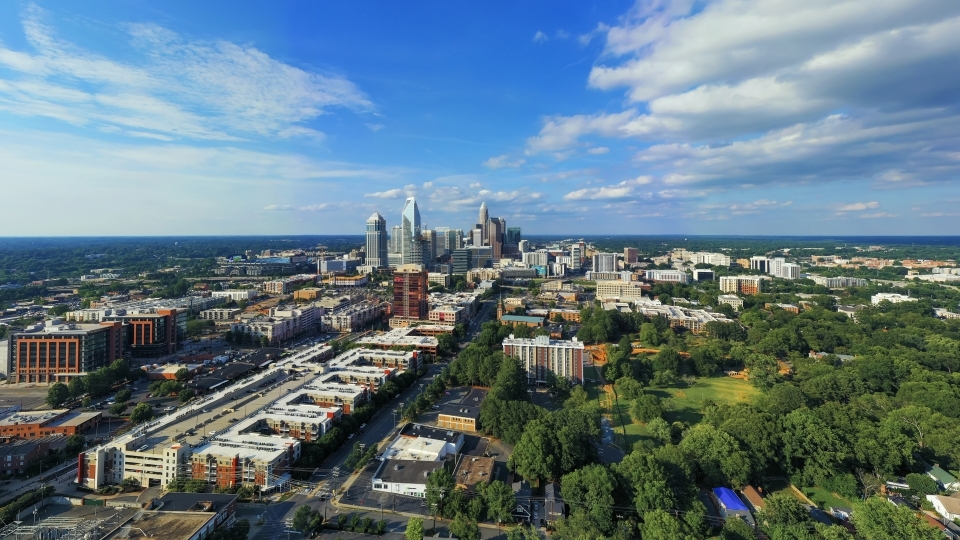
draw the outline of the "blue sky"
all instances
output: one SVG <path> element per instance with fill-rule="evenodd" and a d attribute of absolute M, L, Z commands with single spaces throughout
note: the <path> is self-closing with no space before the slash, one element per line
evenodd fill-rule
<path fill-rule="evenodd" d="M 670 1 L 420 3 L 298 2 L 8 2 L 0 3 L 0 186 L 5 195 L 0 217 L 0 235 L 361 234 L 366 217 L 376 210 L 395 226 L 405 197 L 416 194 L 426 225 L 469 227 L 481 202 L 527 233 L 598 234 L 957 234 L 960 221 L 960 115 L 960 3 L 919 0 L 765 0 Z"/>

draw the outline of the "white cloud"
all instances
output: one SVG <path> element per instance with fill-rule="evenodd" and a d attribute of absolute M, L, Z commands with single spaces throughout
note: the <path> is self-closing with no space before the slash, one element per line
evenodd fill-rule
<path fill-rule="evenodd" d="M 634 179 L 624 181 L 614 185 L 609 185 L 596 188 L 584 188 L 565 194 L 563 200 L 590 200 L 613 199 L 619 199 L 631 197 L 636 195 L 635 187 L 648 184 L 652 182 L 652 178 L 648 176 L 641 176 Z"/>
<path fill-rule="evenodd" d="M 887 218 L 892 218 L 899 217 L 899 214 L 892 214 L 885 212 L 877 212 L 879 213 L 866 214 L 862 214 L 858 217 L 866 219 Z"/>
<path fill-rule="evenodd" d="M 404 195 L 404 191 L 399 188 L 378 192 L 364 194 L 364 197 L 372 198 L 389 199 L 395 199 L 399 198 Z"/>
<path fill-rule="evenodd" d="M 542 31 L 538 30 L 535 34 L 532 40 L 536 43 L 541 43 L 545 42 L 549 39 L 547 35 Z"/>
<path fill-rule="evenodd" d="M 365 123 L 365 126 L 369 129 L 374 132 L 377 132 L 385 128 L 385 125 L 381 123 Z"/>
<path fill-rule="evenodd" d="M 0 78 L 0 110 L 20 115 L 48 117 L 76 125 L 117 131 L 139 137 L 226 140 L 258 136 L 323 138 L 322 133 L 302 123 L 314 121 L 329 109 L 343 107 L 365 112 L 373 107 L 367 98 L 355 85 L 342 76 L 311 73 L 278 61 L 258 49 L 225 41 L 190 40 L 153 24 L 130 24 L 124 27 L 129 37 L 127 60 L 114 60 L 60 39 L 43 21 L 45 13 L 32 4 L 23 11 L 22 22 L 30 52 L 13 50 L 0 42 L 0 66 L 7 70 Z"/>
<path fill-rule="evenodd" d="M 875 201 L 869 202 L 862 202 L 852 203 L 840 206 L 837 210 L 839 212 L 860 211 L 868 209 L 874 209 L 880 206 L 879 202 Z"/>
<path fill-rule="evenodd" d="M 430 181 L 422 183 L 423 188 L 428 189 L 432 188 L 434 186 L 434 182 Z"/>
<path fill-rule="evenodd" d="M 614 137 L 627 135 L 622 129 L 626 123 L 635 116 L 636 110 L 630 110 L 619 113 L 613 114 L 578 115 L 570 117 L 555 116 L 545 119 L 543 127 L 538 135 L 527 140 L 527 153 L 532 154 L 544 151 L 553 151 L 565 149 L 576 144 L 579 137 L 588 134 L 597 134 Z"/>
<path fill-rule="evenodd" d="M 610 151 L 608 147 L 596 147 L 594 148 L 590 148 L 588 151 L 589 154 L 597 155 L 601 155 L 606 154 Z"/>
<path fill-rule="evenodd" d="M 514 161 L 509 161 L 508 155 L 504 154 L 499 156 L 492 157 L 483 162 L 484 166 L 492 169 L 509 168 L 516 168 L 521 166 L 527 162 L 523 159 L 519 159 Z"/>
<path fill-rule="evenodd" d="M 273 204 L 275 205 L 269 205 L 263 208 L 263 210 L 268 211 L 291 211 L 296 208 L 292 205 L 279 205 Z"/>

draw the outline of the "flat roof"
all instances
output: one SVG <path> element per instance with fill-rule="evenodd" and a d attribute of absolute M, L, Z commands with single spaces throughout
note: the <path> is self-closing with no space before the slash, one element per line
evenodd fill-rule
<path fill-rule="evenodd" d="M 724 507 L 725 509 L 735 511 L 748 511 L 748 509 L 736 494 L 731 489 L 724 487 L 718 487 L 713 489 L 714 494 Z"/>
<path fill-rule="evenodd" d="M 441 454 L 446 446 L 446 442 L 430 438 L 418 437 L 399 437 L 384 451 L 384 457 L 396 460 L 419 461 L 428 461 L 432 462 L 439 461 Z"/>
<path fill-rule="evenodd" d="M 58 419 L 47 426 L 48 427 L 54 427 L 77 426 L 92 419 L 102 416 L 102 413 L 98 412 L 71 412 L 63 417 Z"/>
<path fill-rule="evenodd" d="M 463 436 L 460 432 L 414 423 L 408 423 L 403 426 L 400 433 L 400 437 L 408 437 L 427 438 L 450 443 L 455 443 Z"/>
<path fill-rule="evenodd" d="M 495 466 L 495 462 L 494 458 L 488 457 L 475 457 L 465 456 L 461 461 L 455 474 L 455 483 L 470 486 L 480 483 L 489 483 L 493 478 Z"/>
<path fill-rule="evenodd" d="M 503 321 L 513 322 L 538 323 L 542 323 L 544 318 L 542 317 L 525 316 L 517 315 L 503 315 L 500 320 Z"/>
<path fill-rule="evenodd" d="M 213 508 L 209 510 L 214 512 L 224 507 L 237 500 L 237 495 L 229 494 L 199 493 L 169 493 L 158 499 L 158 503 L 164 504 L 159 510 L 164 511 L 182 512 L 194 510 L 198 503 L 203 503 L 208 502 L 213 504 Z"/>
<path fill-rule="evenodd" d="M 395 459 L 388 459 L 383 462 L 383 464 L 374 476 L 374 481 L 386 483 L 419 484 L 426 484 L 428 475 L 432 472 L 443 467 L 444 463 L 441 461 L 422 461 Z"/>
<path fill-rule="evenodd" d="M 69 412 L 67 409 L 56 409 L 48 411 L 26 411 L 16 412 L 0 420 L 0 426 L 6 426 L 24 424 L 37 424 L 50 421 Z"/>
<path fill-rule="evenodd" d="M 217 514 L 204 512 L 190 513 L 181 513 L 145 511 L 140 518 L 121 530 L 127 532 L 126 536 L 115 535 L 110 538 L 128 538 L 132 539 L 161 537 L 165 540 L 186 540 L 192 537 L 194 533 L 215 517 Z"/>

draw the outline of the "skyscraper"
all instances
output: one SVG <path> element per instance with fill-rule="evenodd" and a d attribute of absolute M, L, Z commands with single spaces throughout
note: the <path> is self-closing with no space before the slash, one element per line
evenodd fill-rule
<path fill-rule="evenodd" d="M 513 246 L 518 246 L 521 239 L 521 228 L 517 227 L 511 227 L 506 230 L 506 235 L 505 244 Z"/>
<path fill-rule="evenodd" d="M 402 227 L 398 225 L 392 227 L 389 242 L 389 253 L 394 253 L 396 254 L 401 253 L 401 249 Z"/>
<path fill-rule="evenodd" d="M 428 317 L 428 274 L 422 265 L 416 264 L 402 265 L 395 270 L 394 278 L 393 316 L 405 319 L 422 320 Z"/>
<path fill-rule="evenodd" d="M 488 238 L 486 229 L 489 218 L 488 210 L 485 203 L 486 202 L 482 202 L 480 207 L 478 221 L 477 225 L 483 230 L 483 236 L 484 246 Z"/>
<path fill-rule="evenodd" d="M 379 213 L 375 212 L 366 222 L 366 249 L 365 247 L 366 259 L 365 264 L 377 268 L 388 267 L 388 259 L 386 221 Z"/>
<path fill-rule="evenodd" d="M 401 217 L 401 244 L 402 264 L 423 264 L 423 256 L 421 240 L 421 219 L 418 207 L 414 196 L 406 199 Z"/>
<path fill-rule="evenodd" d="M 474 238 L 473 245 L 478 246 L 482 245 L 491 247 L 494 261 L 502 258 L 502 248 L 506 231 L 506 222 L 504 218 L 490 218 L 485 202 L 481 204 L 478 218 L 478 222 L 474 230 Z M 480 243 L 476 242 L 476 233 L 479 229 Z"/>

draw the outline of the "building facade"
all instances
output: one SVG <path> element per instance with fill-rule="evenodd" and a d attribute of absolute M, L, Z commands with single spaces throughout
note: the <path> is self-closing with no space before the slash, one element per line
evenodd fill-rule
<path fill-rule="evenodd" d="M 719 282 L 721 292 L 726 293 L 753 295 L 759 294 L 761 290 L 762 279 L 758 276 L 721 276 Z"/>
<path fill-rule="evenodd" d="M 70 378 L 83 375 L 109 365 L 123 354 L 125 329 L 120 322 L 106 321 L 95 324 L 64 324 L 56 319 L 12 335 L 9 350 L 10 358 L 4 359 L 8 367 L 7 371 L 10 382 L 43 383 L 68 382 Z"/>
<path fill-rule="evenodd" d="M 366 255 L 365 264 L 377 268 L 383 268 L 388 266 L 388 253 L 386 221 L 379 213 L 375 212 L 366 222 L 366 240 L 365 251 Z"/>
<path fill-rule="evenodd" d="M 512 335 L 503 341 L 503 351 L 505 355 L 514 357 L 519 360 L 527 375 L 527 384 L 549 383 L 551 376 L 565 378 L 575 383 L 583 381 L 583 367 L 586 351 L 583 343 L 574 338 L 568 341 L 562 340 L 554 340 L 547 336 L 537 336 L 531 339 L 516 338 Z"/>
<path fill-rule="evenodd" d="M 421 320 L 428 319 L 428 273 L 424 270 L 422 265 L 403 265 L 394 272 L 393 316 L 406 319 Z"/>

